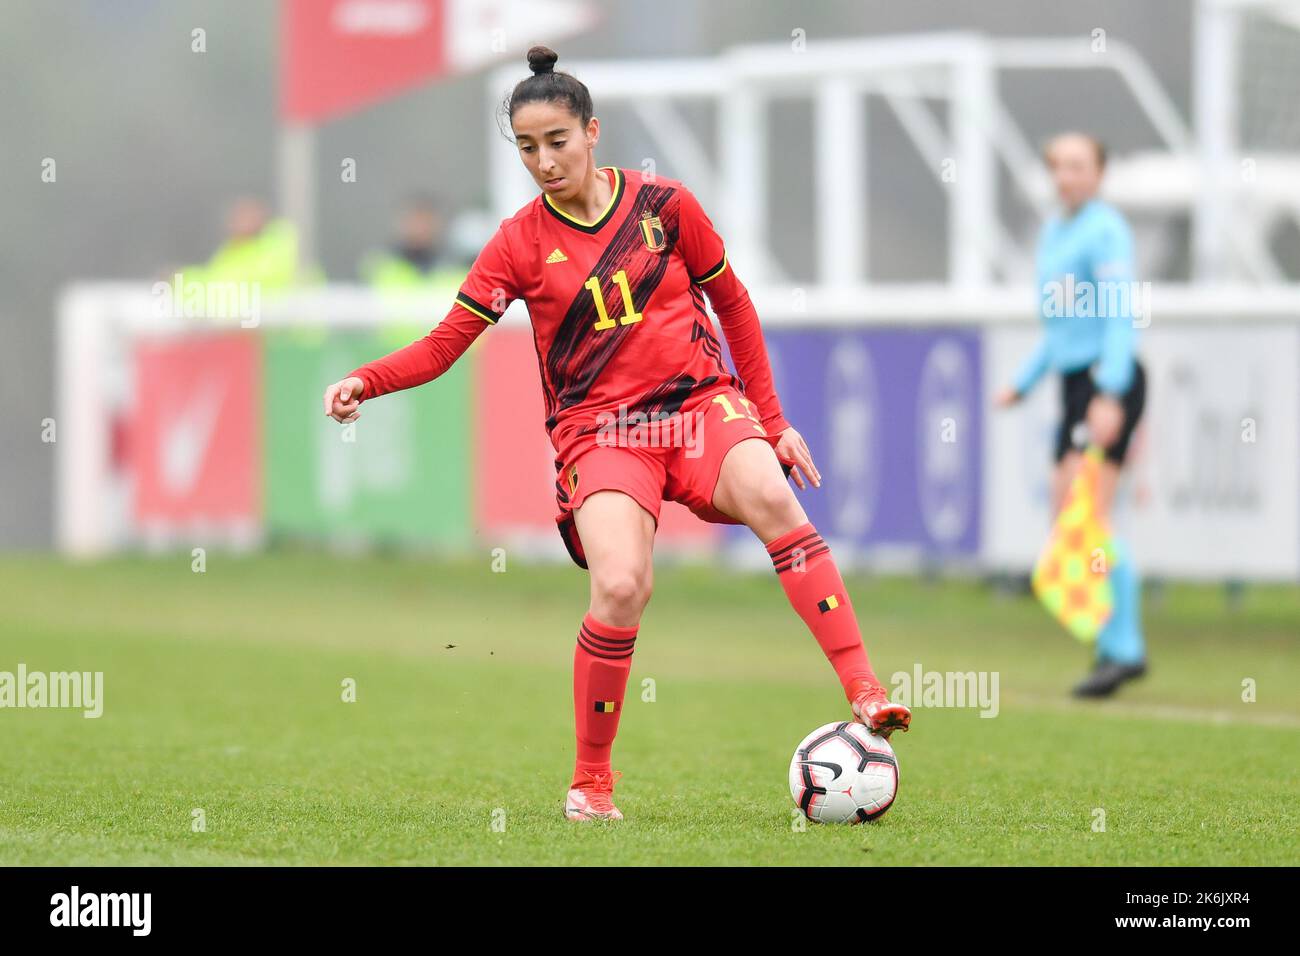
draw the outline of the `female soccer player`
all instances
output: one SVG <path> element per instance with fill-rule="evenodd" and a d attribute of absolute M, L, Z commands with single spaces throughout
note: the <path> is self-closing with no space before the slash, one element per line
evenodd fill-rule
<path fill-rule="evenodd" d="M 1051 140 L 1045 154 L 1063 210 L 1044 225 L 1038 244 L 1037 269 L 1044 334 L 1011 385 L 1000 391 L 996 402 L 1005 408 L 1019 402 L 1050 369 L 1062 375 L 1063 413 L 1057 436 L 1051 490 L 1053 515 L 1059 510 L 1088 443 L 1105 449 L 1096 504 L 1103 521 L 1108 522 L 1120 469 L 1145 403 L 1145 373 L 1135 356 L 1137 304 L 1132 235 L 1121 213 L 1097 198 L 1105 166 L 1106 150 L 1097 139 L 1082 133 L 1065 133 Z M 1129 547 L 1115 538 L 1116 558 L 1109 572 L 1114 594 L 1113 614 L 1097 638 L 1095 669 L 1073 691 L 1079 697 L 1109 696 L 1123 683 L 1146 673 L 1146 657 L 1140 622 L 1140 581 Z"/>
<path fill-rule="evenodd" d="M 590 606 L 579 628 L 573 666 L 577 755 L 564 815 L 575 820 L 623 818 L 610 799 L 616 778 L 611 758 L 640 619 L 651 593 L 653 541 L 662 500 L 680 501 L 705 521 L 747 525 L 764 542 L 788 599 L 832 663 L 857 719 L 882 736 L 909 727 L 909 709 L 889 702 L 868 661 L 853 607 L 835 562 L 786 481 L 790 473 L 801 489 L 821 481 L 803 437 L 782 417 L 756 311 L 727 260 L 722 240 L 690 191 L 678 182 L 594 163 L 600 128 L 587 87 L 571 75 L 552 70 L 558 55 L 542 46 L 527 52 L 532 75 L 518 83 L 501 106 L 524 164 L 542 193 L 502 224 L 474 264 L 446 318 L 428 335 L 332 384 L 324 394 L 325 413 L 343 423 L 357 419 L 360 402 L 439 377 L 517 298 L 526 301 L 533 330 L 550 437 L 556 452 L 557 525 L 573 561 L 590 572 Z M 725 334 L 740 377 L 728 372 L 704 302 L 706 292 Z M 649 425 L 688 438 L 689 442 L 644 441 Z"/>

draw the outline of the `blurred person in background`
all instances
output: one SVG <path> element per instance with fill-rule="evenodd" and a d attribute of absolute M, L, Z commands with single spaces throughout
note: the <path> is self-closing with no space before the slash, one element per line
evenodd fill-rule
<path fill-rule="evenodd" d="M 1145 403 L 1145 374 L 1136 351 L 1134 249 L 1131 231 L 1123 215 L 1098 197 L 1106 162 L 1106 147 L 1091 135 L 1070 131 L 1052 139 L 1044 152 L 1062 210 L 1044 224 L 1037 243 L 1036 266 L 1043 334 L 1035 350 L 1025 359 L 1013 383 L 997 393 L 996 404 L 1007 408 L 1021 401 L 1049 371 L 1061 376 L 1062 415 L 1054 450 L 1055 465 L 1051 482 L 1051 509 L 1055 518 L 1089 444 L 1104 450 L 1097 493 L 1097 510 L 1102 523 L 1108 526 L 1119 474 Z M 1148 668 L 1140 618 L 1140 579 L 1128 544 L 1113 536 L 1115 555 L 1108 574 L 1113 588 L 1113 611 L 1097 638 L 1093 671 L 1073 689 L 1077 697 L 1104 697 L 1113 694 L 1124 682 L 1143 676 Z"/>
<path fill-rule="evenodd" d="M 393 239 L 387 248 L 370 252 L 360 261 L 359 272 L 363 281 L 374 290 L 397 301 L 412 294 L 423 293 L 454 298 L 468 273 L 468 263 L 455 263 L 447 253 L 445 239 L 445 217 L 439 204 L 431 196 L 413 193 L 402 202 L 396 218 Z M 380 337 L 398 345 L 411 341 L 415 319 L 385 322 Z"/>
<path fill-rule="evenodd" d="M 263 294 L 283 291 L 298 282 L 300 268 L 298 239 L 295 227 L 285 219 L 271 218 L 268 207 L 260 198 L 244 195 L 233 202 L 226 216 L 226 239 L 205 264 L 188 266 L 181 269 L 185 282 L 257 283 Z"/>
<path fill-rule="evenodd" d="M 373 288 L 382 290 L 417 291 L 448 284 L 454 297 L 466 270 L 448 270 L 444 268 L 443 246 L 445 222 L 441 209 L 431 197 L 413 194 L 402 202 L 395 223 L 394 237 L 387 248 L 370 252 L 362 260 L 359 269 L 362 279 Z M 442 280 L 458 271 L 459 276 L 449 283 Z"/>

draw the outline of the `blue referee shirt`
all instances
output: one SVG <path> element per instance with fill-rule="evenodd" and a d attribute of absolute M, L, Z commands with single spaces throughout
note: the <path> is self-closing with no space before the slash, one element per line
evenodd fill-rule
<path fill-rule="evenodd" d="M 1045 222 L 1037 244 L 1036 269 L 1044 334 L 1032 354 L 1023 362 L 1013 385 L 1022 396 L 1032 389 L 1048 370 L 1067 373 L 1094 366 L 1093 379 L 1100 391 L 1117 396 L 1126 392 L 1134 376 L 1137 326 L 1148 322 L 1146 299 L 1134 275 L 1133 242 L 1128 224 L 1117 209 L 1095 198 L 1069 216 L 1058 215 Z"/>

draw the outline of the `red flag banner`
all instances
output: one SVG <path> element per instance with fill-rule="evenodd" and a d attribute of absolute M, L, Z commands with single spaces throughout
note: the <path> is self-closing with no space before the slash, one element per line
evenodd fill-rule
<path fill-rule="evenodd" d="M 283 0 L 281 9 L 280 110 L 284 122 L 315 125 L 387 99 L 440 77 L 469 70 L 511 54 L 520 54 L 534 42 L 548 43 L 590 27 L 596 19 L 593 7 L 573 0 Z"/>
<path fill-rule="evenodd" d="M 281 112 L 284 119 L 298 123 L 318 123 L 388 98 L 445 73 L 443 34 L 443 0 L 285 0 L 282 9 L 281 63 Z"/>

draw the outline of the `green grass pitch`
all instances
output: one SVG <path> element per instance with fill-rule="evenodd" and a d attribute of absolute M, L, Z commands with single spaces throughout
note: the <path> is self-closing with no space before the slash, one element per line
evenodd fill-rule
<path fill-rule="evenodd" d="M 0 671 L 103 671 L 105 706 L 99 720 L 68 710 L 0 709 L 0 864 L 797 864 L 1295 864 L 1300 861 L 1300 589 L 1256 588 L 1231 610 L 1219 589 L 1176 585 L 1147 610 L 1153 674 L 1103 705 L 1071 702 L 1065 692 L 1086 666 L 1086 653 L 1028 598 L 998 597 L 972 582 L 855 577 L 848 581 L 877 671 L 998 671 L 1001 712 L 990 720 L 973 709 L 915 709 L 912 733 L 894 737 L 902 771 L 899 801 L 877 825 L 796 828 L 785 775 L 792 748 L 811 728 L 849 715 L 834 675 L 771 575 L 726 573 L 699 566 L 661 566 L 640 634 L 616 755 L 622 824 L 574 825 L 559 813 L 572 762 L 570 674 L 574 634 L 586 604 L 587 575 L 570 566 L 510 566 L 505 574 L 479 563 L 279 553 L 245 559 L 211 554 L 204 573 L 192 573 L 189 555 L 74 565 L 32 556 L 0 559 Z M 357 702 L 342 702 L 342 683 L 356 680 Z M 1246 679 L 1255 680 L 1257 701 L 1242 702 Z"/>

